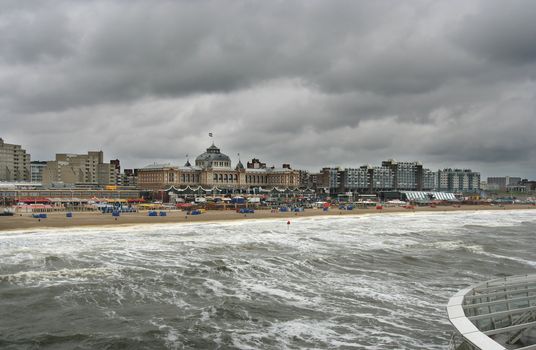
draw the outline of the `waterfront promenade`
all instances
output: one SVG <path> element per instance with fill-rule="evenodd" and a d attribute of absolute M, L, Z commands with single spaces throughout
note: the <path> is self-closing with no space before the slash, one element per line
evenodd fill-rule
<path fill-rule="evenodd" d="M 478 205 L 463 205 L 459 206 L 416 207 L 409 210 L 403 207 L 385 207 L 380 210 L 373 208 L 365 209 L 343 210 L 332 208 L 327 212 L 320 209 L 306 209 L 302 212 L 282 212 L 270 210 L 257 210 L 251 214 L 240 214 L 233 210 L 210 210 L 200 215 L 187 215 L 187 211 L 171 210 L 166 212 L 167 216 L 148 216 L 147 210 L 134 213 L 123 213 L 117 218 L 109 214 L 103 214 L 99 212 L 88 212 L 74 213 L 72 218 L 66 217 L 66 212 L 49 213 L 47 219 L 38 219 L 27 213 L 17 214 L 13 216 L 0 216 L 0 231 L 7 231 L 23 229 L 86 226 L 94 226 L 152 224 L 201 222 L 208 222 L 234 220 L 272 219 L 291 220 L 298 217 L 330 216 L 359 215 L 389 213 L 438 212 L 469 211 L 474 210 L 504 210 L 527 209 L 536 209 L 535 205 L 510 205 L 500 206 Z"/>

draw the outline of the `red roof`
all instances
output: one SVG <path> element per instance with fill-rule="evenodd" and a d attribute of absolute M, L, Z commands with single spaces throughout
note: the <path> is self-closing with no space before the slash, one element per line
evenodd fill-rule
<path fill-rule="evenodd" d="M 49 203 L 51 202 L 49 198 L 41 197 L 23 197 L 18 199 L 18 202 L 26 203 L 27 204 L 38 203 L 42 204 L 43 203 Z"/>
<path fill-rule="evenodd" d="M 176 206 L 178 208 L 185 208 L 193 206 L 191 203 L 177 203 Z"/>
<path fill-rule="evenodd" d="M 127 200 L 129 204 L 130 203 L 142 203 L 146 201 L 142 198 L 138 198 L 140 199 L 129 199 Z"/>

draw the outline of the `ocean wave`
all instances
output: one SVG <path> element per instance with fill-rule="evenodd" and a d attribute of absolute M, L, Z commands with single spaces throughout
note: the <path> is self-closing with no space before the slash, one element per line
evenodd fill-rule
<path fill-rule="evenodd" d="M 8 321 L 0 319 L 0 326 L 10 334 L 23 330 L 25 342 L 39 337 L 32 324 L 47 329 L 46 319 L 53 319 L 74 334 L 84 334 L 83 329 L 93 329 L 95 338 L 82 340 L 88 348 L 120 347 L 141 348 L 148 344 L 167 349 L 196 348 L 368 348 L 438 349 L 447 346 L 449 327 L 445 315 L 445 303 L 457 289 L 496 274 L 512 274 L 520 270 L 529 271 L 535 267 L 530 243 L 534 211 L 497 212 L 479 212 L 376 214 L 356 217 L 320 217 L 295 219 L 289 230 L 285 222 L 266 220 L 239 222 L 199 223 L 127 227 L 48 230 L 25 234 L 0 234 L 0 308 L 14 314 L 14 309 L 23 309 L 27 300 L 38 299 L 40 307 L 33 315 L 17 314 Z M 511 227 L 507 235 L 495 227 Z M 58 344 L 69 344 L 67 339 L 56 338 Z M 505 243 L 518 242 L 514 250 Z"/>

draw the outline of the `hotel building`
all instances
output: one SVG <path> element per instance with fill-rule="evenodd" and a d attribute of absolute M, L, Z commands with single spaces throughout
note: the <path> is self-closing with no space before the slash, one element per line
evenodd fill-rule
<path fill-rule="evenodd" d="M 358 168 L 324 168 L 321 170 L 322 178 L 321 185 L 326 193 L 334 194 L 347 192 L 362 193 L 374 193 L 380 191 L 398 191 L 409 190 L 416 191 L 431 190 L 436 188 L 437 179 L 437 173 L 423 167 L 420 162 L 399 162 L 392 160 L 383 161 L 381 166 L 364 165 Z"/>
<path fill-rule="evenodd" d="M 205 152 L 197 157 L 193 166 L 188 159 L 184 167 L 170 164 L 152 164 L 138 170 L 137 186 L 143 190 L 156 191 L 166 189 L 170 187 L 202 186 L 204 188 L 216 188 L 227 191 L 242 191 L 246 192 L 251 189 L 260 187 L 267 188 L 295 188 L 300 186 L 300 175 L 299 171 L 291 169 L 289 164 L 283 164 L 282 168 L 269 167 L 255 158 L 244 167 L 241 160 L 233 169 L 231 159 L 223 153 L 213 143 Z"/>
<path fill-rule="evenodd" d="M 475 172 L 470 169 L 449 169 L 438 170 L 438 189 L 442 191 L 455 192 L 478 192 L 480 189 L 480 172 Z"/>
<path fill-rule="evenodd" d="M 48 186 L 55 183 L 94 185 L 113 185 L 117 184 L 117 177 L 119 162 L 117 159 L 113 164 L 103 162 L 103 151 L 90 151 L 86 154 L 56 154 L 55 161 L 48 161 L 46 166 L 43 170 L 42 178 L 43 185 Z"/>

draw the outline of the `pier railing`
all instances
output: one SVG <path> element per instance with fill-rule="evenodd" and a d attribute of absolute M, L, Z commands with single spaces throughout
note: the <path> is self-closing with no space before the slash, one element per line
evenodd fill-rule
<path fill-rule="evenodd" d="M 482 349 L 491 350 L 517 349 L 522 350 L 536 350 L 536 343 L 532 344 L 535 335 L 529 336 L 536 328 L 536 274 L 534 275 L 514 276 L 496 279 L 477 284 L 461 290 L 450 299 L 447 308 L 448 316 L 450 321 L 457 331 L 451 339 L 449 349 L 464 350 Z"/>

